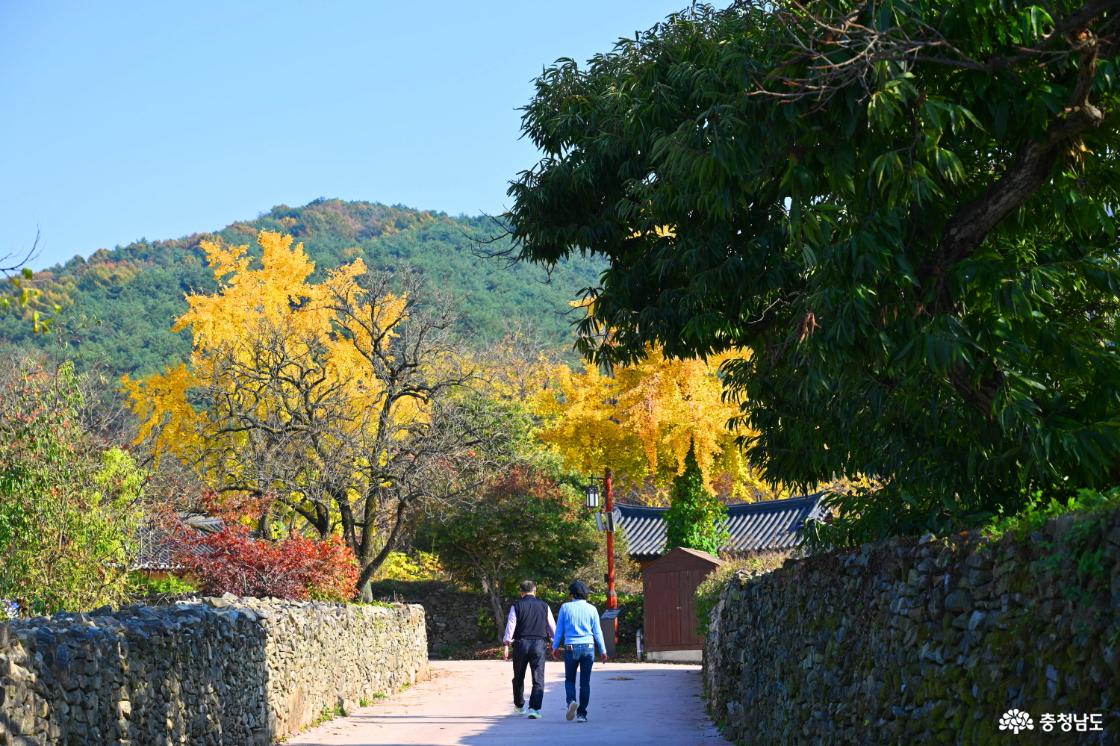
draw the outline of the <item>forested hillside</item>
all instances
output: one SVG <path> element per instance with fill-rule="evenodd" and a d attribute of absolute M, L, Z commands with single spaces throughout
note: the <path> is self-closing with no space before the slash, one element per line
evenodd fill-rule
<path fill-rule="evenodd" d="M 36 334 L 27 319 L 0 315 L 0 342 L 37 346 L 55 357 L 74 359 L 80 368 L 103 366 L 110 374 L 147 374 L 185 357 L 190 348 L 188 337 L 170 332 L 172 321 L 186 309 L 185 293 L 213 291 L 215 285 L 198 242 L 217 236 L 227 243 L 256 245 L 255 238 L 259 230 L 284 231 L 303 243 L 320 274 L 360 255 L 371 268 L 393 270 L 409 264 L 421 272 L 430 286 L 446 290 L 458 297 L 463 338 L 476 346 L 498 338 L 512 324 L 522 324 L 542 341 L 560 350 L 570 350 L 572 335 L 567 303 L 583 288 L 596 283 L 600 264 L 580 259 L 558 267 L 549 278 L 542 269 L 479 255 L 477 242 L 500 231 L 492 220 L 480 217 L 460 217 L 372 203 L 319 199 L 303 207 L 278 206 L 255 220 L 235 223 L 215 233 L 201 233 L 174 240 L 136 242 L 113 250 L 103 250 L 35 274 L 34 284 L 42 293 L 40 306 L 60 306 L 49 332 Z"/>

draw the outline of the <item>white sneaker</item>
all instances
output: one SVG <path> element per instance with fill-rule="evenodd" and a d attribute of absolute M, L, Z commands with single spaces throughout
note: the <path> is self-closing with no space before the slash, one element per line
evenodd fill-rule
<path fill-rule="evenodd" d="M 527 707 L 524 706 L 520 707 L 514 706 L 513 711 L 514 714 L 523 715 L 530 711 Z"/>
<path fill-rule="evenodd" d="M 540 710 L 531 709 L 527 710 L 529 719 L 540 719 L 542 716 Z"/>
<path fill-rule="evenodd" d="M 575 701 L 573 701 L 568 703 L 566 714 L 566 719 L 571 722 L 575 717 L 578 707 L 578 703 Z"/>
<path fill-rule="evenodd" d="M 587 722 L 587 720 L 586 716 L 579 716 L 575 719 L 577 723 L 583 723 Z"/>

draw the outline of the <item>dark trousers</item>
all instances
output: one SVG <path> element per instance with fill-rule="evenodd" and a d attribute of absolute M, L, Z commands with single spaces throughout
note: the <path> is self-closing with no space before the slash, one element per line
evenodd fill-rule
<path fill-rule="evenodd" d="M 590 684 L 591 672 L 594 662 L 595 645 L 591 644 L 576 644 L 565 650 L 565 690 L 568 703 L 576 701 L 576 674 L 578 668 L 579 676 L 579 691 L 577 715 L 586 717 L 590 694 Z"/>
<path fill-rule="evenodd" d="M 527 667 L 530 671 L 532 683 L 529 704 L 530 709 L 541 710 L 543 699 L 544 669 L 545 663 L 545 640 L 539 639 L 522 639 L 513 641 L 512 652 L 514 675 L 512 682 L 513 686 L 513 698 L 515 707 L 521 707 L 525 706 L 524 695 L 524 678 Z"/>

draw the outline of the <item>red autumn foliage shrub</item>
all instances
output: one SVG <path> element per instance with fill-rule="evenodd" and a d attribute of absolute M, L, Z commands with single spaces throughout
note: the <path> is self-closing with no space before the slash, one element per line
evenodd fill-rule
<path fill-rule="evenodd" d="M 175 542 L 175 559 L 198 583 L 202 592 L 209 595 L 267 596 L 297 600 L 319 599 L 344 601 L 354 597 L 359 573 L 352 551 L 337 536 L 321 542 L 298 535 L 276 542 L 252 538 L 245 526 L 231 525 L 216 533 L 204 534 L 194 531 L 181 531 Z"/>

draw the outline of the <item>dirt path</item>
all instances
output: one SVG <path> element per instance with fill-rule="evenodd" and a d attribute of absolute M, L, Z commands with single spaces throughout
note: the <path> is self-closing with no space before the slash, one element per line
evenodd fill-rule
<path fill-rule="evenodd" d="M 553 746 L 564 744 L 625 746 L 631 744 L 657 744 L 723 746 L 727 744 L 707 719 L 702 702 L 699 666 L 626 663 L 595 664 L 592 677 L 592 692 L 587 724 L 564 720 L 563 663 L 550 661 L 546 666 L 545 695 L 541 721 L 512 714 L 511 664 L 498 661 L 432 662 L 433 679 L 349 716 L 335 720 L 292 739 L 286 743 L 323 746 L 369 744 L 477 745 L 538 743 Z"/>

